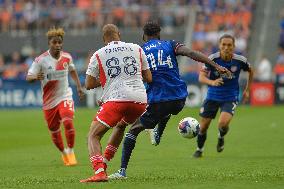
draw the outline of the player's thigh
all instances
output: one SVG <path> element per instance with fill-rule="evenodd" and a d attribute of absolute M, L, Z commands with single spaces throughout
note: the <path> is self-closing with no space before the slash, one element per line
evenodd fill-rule
<path fill-rule="evenodd" d="M 238 103 L 234 101 L 235 102 L 225 102 L 221 105 L 220 109 L 221 107 L 221 112 L 219 120 L 219 124 L 224 125 L 225 125 L 229 124 L 235 112 L 235 110 L 237 106 Z"/>
<path fill-rule="evenodd" d="M 43 110 L 46 122 L 47 122 L 48 127 L 50 131 L 55 131 L 59 129 L 60 128 L 60 124 L 61 118 L 58 110 L 58 106 L 55 107 L 51 109 L 45 110 Z"/>
<path fill-rule="evenodd" d="M 120 107 L 122 108 L 121 110 L 124 114 L 122 121 L 128 124 L 133 124 L 146 110 L 146 104 L 136 103 L 128 102 L 130 103 L 126 103 L 125 106 Z"/>
<path fill-rule="evenodd" d="M 72 100 L 65 100 L 61 102 L 60 102 L 58 106 L 58 110 L 61 118 L 61 121 L 68 120 L 73 120 L 74 114 L 74 101 Z"/>
<path fill-rule="evenodd" d="M 123 105 L 123 103 L 109 102 L 107 102 L 103 104 L 98 111 L 95 118 L 94 117 L 94 121 L 98 121 L 107 127 L 112 128 L 117 125 L 118 122 L 120 122 L 124 115 L 121 111 L 121 107 L 119 107 Z"/>
<path fill-rule="evenodd" d="M 177 100 L 166 102 L 165 101 L 165 106 L 161 108 L 165 109 L 163 110 L 165 113 L 164 112 L 165 116 L 166 116 L 170 114 L 175 115 L 177 115 L 184 107 L 186 99 L 179 99 L 181 100 Z"/>
<path fill-rule="evenodd" d="M 150 104 L 148 105 L 146 110 L 148 110 L 141 116 L 140 120 L 145 129 L 152 129 L 161 121 L 167 117 L 172 114 L 177 115 L 183 108 L 185 104 L 185 99 L 180 99 L 182 100 L 178 100 L 163 102 Z"/>
<path fill-rule="evenodd" d="M 146 111 L 144 112 L 140 118 L 140 121 L 144 128 L 147 129 L 152 129 L 158 124 L 161 119 L 163 114 L 160 114 L 162 113 L 158 111 L 162 108 L 158 107 L 161 105 L 157 103 L 153 104 L 150 104 L 146 107 Z"/>
<path fill-rule="evenodd" d="M 215 118 L 217 113 L 220 106 L 220 103 L 216 101 L 210 100 L 205 100 L 202 105 L 200 109 L 200 111 L 199 115 L 203 118 L 208 118 L 213 119 Z"/>

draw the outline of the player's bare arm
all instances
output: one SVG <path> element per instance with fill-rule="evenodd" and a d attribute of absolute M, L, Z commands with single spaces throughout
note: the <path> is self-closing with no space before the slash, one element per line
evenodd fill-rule
<path fill-rule="evenodd" d="M 199 74 L 199 82 L 200 82 L 207 85 L 214 86 L 220 86 L 224 84 L 223 79 L 221 78 L 219 78 L 215 80 L 210 80 L 207 75 L 208 75 L 208 72 L 204 70 L 201 70 Z"/>
<path fill-rule="evenodd" d="M 251 67 L 248 71 L 248 78 L 245 89 L 244 88 L 243 97 L 243 101 L 244 103 L 248 101 L 250 96 L 250 92 L 251 84 L 253 80 L 254 72 L 252 68 Z"/>
<path fill-rule="evenodd" d="M 96 88 L 100 86 L 101 86 L 100 80 L 96 78 L 89 75 L 86 75 L 85 84 L 86 89 L 88 90 Z"/>
<path fill-rule="evenodd" d="M 176 54 L 179 55 L 186 56 L 196 61 L 213 66 L 220 74 L 225 74 L 226 76 L 226 77 L 230 78 L 232 77 L 232 73 L 227 69 L 217 64 L 213 61 L 200 52 L 196 51 L 190 49 L 185 46 L 181 46 L 176 49 Z"/>
<path fill-rule="evenodd" d="M 80 99 L 82 99 L 84 96 L 85 95 L 82 88 L 78 75 L 76 70 L 71 70 L 70 73 L 71 77 L 74 81 L 76 84 L 77 88 L 77 92 Z"/>
<path fill-rule="evenodd" d="M 41 72 L 36 75 L 27 75 L 26 80 L 26 81 L 31 82 L 33 82 L 37 80 L 43 80 L 44 78 L 44 73 Z"/>
<path fill-rule="evenodd" d="M 148 69 L 146 70 L 142 70 L 142 77 L 144 82 L 151 83 L 152 81 L 152 75 L 150 70 Z"/>

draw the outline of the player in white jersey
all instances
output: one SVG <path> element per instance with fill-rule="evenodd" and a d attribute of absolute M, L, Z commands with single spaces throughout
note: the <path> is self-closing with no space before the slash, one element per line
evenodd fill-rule
<path fill-rule="evenodd" d="M 52 28 L 47 33 L 49 50 L 37 57 L 34 61 L 29 69 L 26 80 L 30 82 L 40 80 L 41 82 L 43 101 L 43 109 L 46 121 L 51 134 L 52 139 L 57 148 L 62 152 L 62 158 L 64 165 L 69 166 L 78 164 L 73 150 L 75 137 L 75 130 L 73 125 L 74 105 L 72 97 L 72 92 L 68 82 L 68 72 L 77 85 L 77 91 L 80 98 L 83 97 L 83 91 L 70 54 L 62 51 L 64 31 L 62 28 Z M 64 148 L 64 144 L 62 139 L 60 126 L 61 122 L 64 124 L 67 148 Z"/>
<path fill-rule="evenodd" d="M 112 24 L 108 24 L 103 27 L 103 39 L 106 46 L 96 51 L 90 60 L 86 74 L 87 73 L 85 85 L 87 89 L 92 89 L 102 85 L 103 91 L 101 100 L 103 104 L 98 112 L 91 125 L 88 137 L 88 146 L 90 158 L 94 171 L 94 176 L 93 176 L 80 182 L 98 182 L 107 181 L 106 167 L 106 161 L 109 161 L 114 155 L 122 139 L 123 135 L 113 137 L 110 143 L 110 139 L 103 156 L 101 150 L 101 145 L 100 141 L 104 134 L 111 128 L 117 126 L 124 127 L 135 122 L 140 115 L 145 111 L 147 100 L 146 91 L 142 80 L 148 83 L 152 81 L 152 77 L 145 54 L 141 47 L 135 44 L 120 42 L 120 34 L 117 27 Z"/>

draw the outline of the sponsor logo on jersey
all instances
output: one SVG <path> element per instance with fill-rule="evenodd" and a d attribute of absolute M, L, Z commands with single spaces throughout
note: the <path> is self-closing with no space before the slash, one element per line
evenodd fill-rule
<path fill-rule="evenodd" d="M 232 66 L 231 69 L 232 72 L 236 72 L 237 70 L 237 66 Z"/>

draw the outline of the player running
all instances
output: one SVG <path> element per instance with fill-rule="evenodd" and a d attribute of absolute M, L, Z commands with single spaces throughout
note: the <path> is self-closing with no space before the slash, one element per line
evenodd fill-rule
<path fill-rule="evenodd" d="M 84 95 L 72 58 L 70 54 L 62 51 L 64 32 L 63 28 L 52 28 L 47 33 L 49 49 L 45 52 L 35 59 L 28 71 L 26 79 L 29 82 L 33 82 L 37 80 L 41 81 L 43 101 L 43 108 L 44 114 L 51 136 L 53 142 L 62 154 L 62 158 L 64 165 L 69 166 L 76 165 L 77 161 L 73 150 L 75 139 L 75 131 L 73 123 L 74 109 L 74 103 L 72 97 L 72 92 L 68 82 L 68 72 L 77 85 L 77 91 L 80 98 Z M 67 148 L 64 148 L 63 138 L 62 140 L 60 125 L 62 121 L 65 129 L 65 135 L 67 144 Z"/>
<path fill-rule="evenodd" d="M 204 69 L 200 72 L 199 79 L 200 82 L 208 85 L 208 89 L 207 96 L 200 110 L 200 114 L 201 118 L 200 123 L 200 129 L 199 133 L 197 137 L 197 149 L 193 155 L 193 157 L 198 158 L 202 157 L 202 154 L 204 150 L 204 145 L 206 140 L 207 134 L 207 130 L 209 127 L 212 119 L 214 119 L 219 109 L 221 113 L 218 122 L 218 129 L 219 131 L 217 147 L 217 152 L 222 152 L 224 149 L 224 137 L 228 132 L 230 123 L 235 112 L 235 110 L 238 104 L 239 89 L 239 85 L 238 81 L 241 70 L 248 72 L 248 77 L 247 84 L 243 92 L 243 101 L 247 101 L 249 98 L 249 94 L 250 88 L 253 78 L 253 73 L 252 69 L 250 65 L 245 57 L 233 53 L 235 46 L 235 40 L 233 36 L 225 34 L 219 39 L 219 52 L 216 53 L 209 56 L 209 58 L 221 66 L 226 68 L 231 71 L 233 75 L 232 79 L 228 79 L 221 76 L 216 71 L 216 69 L 209 65 L 205 65 Z"/>
<path fill-rule="evenodd" d="M 112 24 L 108 24 L 103 27 L 103 39 L 106 46 L 100 49 L 94 53 L 90 60 L 86 74 L 86 89 L 92 89 L 102 85 L 103 91 L 101 101 L 103 103 L 91 125 L 88 137 L 88 146 L 90 159 L 95 175 L 80 182 L 100 182 L 107 181 L 106 164 L 114 155 L 124 135 L 113 135 L 112 141 L 109 141 L 103 156 L 101 150 L 101 145 L 100 140 L 109 129 L 113 128 L 117 125 L 123 128 L 129 124 L 133 124 L 142 114 L 145 110 L 147 102 L 147 97 L 145 88 L 142 79 L 146 82 L 152 82 L 152 77 L 144 51 L 140 46 L 131 43 L 127 43 L 120 41 L 120 34 L 118 28 Z"/>
<path fill-rule="evenodd" d="M 145 51 L 153 78 L 153 82 L 147 85 L 148 106 L 146 112 L 138 119 L 136 123 L 131 126 L 130 130 L 126 133 L 123 145 L 121 163 L 121 169 L 116 173 L 110 175 L 110 179 L 115 179 L 126 178 L 126 172 L 127 166 L 136 143 L 136 139 L 140 132 L 146 129 L 154 129 L 157 124 L 158 126 L 152 135 L 153 144 L 158 145 L 161 137 L 168 121 L 172 115 L 176 115 L 183 109 L 187 95 L 188 97 L 187 87 L 184 81 L 181 80 L 179 73 L 177 58 L 178 55 L 186 56 L 195 60 L 209 65 L 216 68 L 217 71 L 230 77 L 230 71 L 220 66 L 199 52 L 193 51 L 186 47 L 184 45 L 173 40 L 160 40 L 160 34 L 161 28 L 156 22 L 147 22 L 143 28 L 144 32 L 143 39 L 145 42 L 142 49 Z M 117 127 L 113 133 L 117 135 L 123 134 L 124 130 L 121 129 L 121 127 Z"/>

